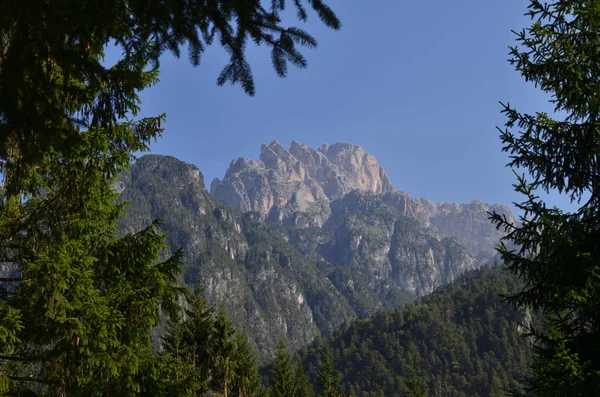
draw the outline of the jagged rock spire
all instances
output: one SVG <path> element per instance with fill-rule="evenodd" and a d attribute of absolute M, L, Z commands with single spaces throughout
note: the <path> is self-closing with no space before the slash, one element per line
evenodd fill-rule
<path fill-rule="evenodd" d="M 266 217 L 274 207 L 284 208 L 293 204 L 294 208 L 301 210 L 306 209 L 316 202 L 334 200 L 354 190 L 358 190 L 378 194 L 393 192 L 394 188 L 375 158 L 363 150 L 360 146 L 346 143 L 337 143 L 333 145 L 324 145 L 317 151 L 293 140 L 288 151 L 275 139 L 271 144 L 261 144 L 260 161 L 245 159 L 234 160 L 227 171 L 223 180 L 215 180 L 211 185 L 211 193 L 218 199 L 243 211 L 257 211 Z"/>

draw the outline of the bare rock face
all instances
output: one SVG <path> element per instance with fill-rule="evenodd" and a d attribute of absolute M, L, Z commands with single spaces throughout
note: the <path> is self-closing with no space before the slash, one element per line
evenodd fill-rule
<path fill-rule="evenodd" d="M 369 290 L 373 291 L 380 301 L 397 305 L 402 303 L 406 295 L 415 296 L 422 296 L 430 293 L 436 288 L 452 281 L 465 271 L 477 268 L 480 264 L 455 238 L 445 237 L 432 225 L 409 216 L 396 206 L 389 204 L 378 195 L 354 191 L 333 202 L 331 206 L 331 215 L 322 227 L 323 237 L 315 249 L 327 260 L 342 267 L 351 275 L 353 283 L 359 282 L 366 285 Z"/>
<path fill-rule="evenodd" d="M 465 204 L 435 202 L 420 198 L 413 198 L 408 194 L 395 189 L 374 157 L 357 145 L 342 143 L 322 146 L 318 149 L 313 149 L 293 140 L 288 151 L 277 140 L 268 145 L 263 144 L 261 148 L 260 161 L 239 158 L 232 162 L 223 180 L 215 179 L 211 185 L 211 194 L 225 204 L 243 211 L 256 211 L 265 219 L 286 225 L 303 228 L 315 226 L 320 228 L 332 217 L 345 217 L 331 210 L 334 201 L 341 199 L 353 191 L 380 196 L 382 200 L 403 215 L 422 222 L 423 226 L 435 229 L 441 238 L 453 238 L 480 262 L 491 260 L 495 254 L 495 247 L 504 234 L 496 229 L 489 219 L 489 212 L 498 212 L 505 215 L 514 223 L 514 218 L 509 208 L 503 205 L 494 205 L 476 201 Z"/>
<path fill-rule="evenodd" d="M 375 158 L 356 145 L 337 143 L 331 146 L 325 145 L 316 150 L 293 141 L 288 151 L 276 140 L 269 145 L 261 144 L 260 161 L 239 158 L 232 162 L 223 180 L 215 179 L 211 185 L 211 194 L 220 201 L 244 212 L 253 211 L 260 213 L 265 218 L 270 216 L 281 220 L 286 219 L 298 212 L 317 215 L 315 219 L 306 221 L 310 224 L 322 224 L 323 218 L 320 209 L 327 203 L 355 190 L 379 194 L 392 192 L 394 188 Z"/>
<path fill-rule="evenodd" d="M 492 259 L 496 253 L 495 247 L 504 235 L 503 231 L 497 229 L 489 220 L 490 213 L 495 212 L 505 215 L 510 223 L 516 223 L 515 219 L 509 207 L 498 204 L 490 204 L 475 200 L 465 204 L 460 204 L 445 202 L 434 202 L 420 198 L 413 198 L 407 193 L 397 191 L 383 195 L 382 200 L 400 210 L 401 214 L 420 220 L 426 225 L 435 227 L 441 236 L 455 239 L 480 261 Z"/>
<path fill-rule="evenodd" d="M 121 232 L 140 230 L 154 218 L 163 218 L 163 230 L 169 233 L 168 242 L 173 249 L 184 248 L 186 253 L 183 282 L 189 285 L 201 283 L 209 303 L 224 306 L 236 324 L 253 335 L 252 342 L 265 358 L 274 356 L 276 341 L 283 340 L 294 348 L 306 345 L 319 335 L 328 335 L 342 323 L 406 303 L 456 279 L 459 275 L 493 259 L 494 248 L 503 235 L 490 222 L 488 212 L 496 211 L 514 220 L 508 207 L 475 201 L 465 204 L 432 202 L 395 190 L 374 158 L 358 146 L 340 143 L 315 150 L 294 141 L 288 151 L 276 141 L 262 146 L 260 160 L 234 159 L 223 179 L 212 181 L 211 190 L 220 203 L 206 191 L 202 175 L 196 167 L 167 156 L 144 156 L 112 186 L 129 204 L 127 214 L 120 221 Z M 8 271 L 5 264 L 0 264 L 0 275 Z M 222 203 L 244 212 L 233 211 Z"/>

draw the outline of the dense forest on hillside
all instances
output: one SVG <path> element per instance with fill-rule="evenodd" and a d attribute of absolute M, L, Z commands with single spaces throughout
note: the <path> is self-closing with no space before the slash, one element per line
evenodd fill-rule
<path fill-rule="evenodd" d="M 166 114 L 145 115 L 139 92 L 158 83 L 162 55 L 188 49 L 189 61 L 196 67 L 210 45 L 223 48 L 229 57 L 216 82 L 239 84 L 249 96 L 256 92 L 247 49 L 250 43 L 270 48 L 272 65 L 280 78 L 288 74 L 288 63 L 305 69 L 307 62 L 299 47 L 315 48 L 318 41 L 308 32 L 286 23 L 307 21 L 310 9 L 328 27 L 338 31 L 342 24 L 326 0 L 262 1 L 215 0 L 165 1 L 104 0 L 76 2 L 0 1 L 0 396 L 271 396 L 497 396 L 512 391 L 538 396 L 600 396 L 600 120 L 600 3 L 590 0 L 528 1 L 529 28 L 515 30 L 516 44 L 510 47 L 509 63 L 549 101 L 554 111 L 526 113 L 501 102 L 505 123 L 499 134 L 511 168 L 521 173 L 513 187 L 522 196 L 518 220 L 500 206 L 474 201 L 468 204 L 436 203 L 396 192 L 375 159 L 354 145 L 339 143 L 312 151 L 295 142 L 288 152 L 276 141 L 261 148 L 261 160 L 235 159 L 222 181 L 213 181 L 210 197 L 198 169 L 155 156 L 145 160 L 149 168 L 136 174 L 134 159 L 164 133 Z M 335 117 L 335 124 L 359 126 L 366 120 L 339 120 L 339 115 L 352 115 L 342 101 L 328 98 L 316 113 L 271 91 L 277 102 L 293 110 L 285 122 L 323 111 Z M 242 121 L 244 134 L 252 129 L 230 101 L 219 109 L 219 116 Z M 192 128 L 219 134 L 206 123 L 200 101 L 186 101 L 200 107 Z M 565 195 L 571 209 L 550 205 L 539 193 Z M 275 355 L 275 361 L 262 385 L 257 366 Z M 378 34 L 376 51 L 402 46 L 396 34 L 389 47 Z M 485 110 L 461 105 L 461 120 Z M 497 249 L 505 269 L 479 265 L 492 261 Z M 261 124 L 282 111 L 267 104 Z M 443 59 L 433 40 L 424 39 L 431 54 Z M 372 96 L 347 84 L 340 84 L 373 103 Z M 357 31 L 351 44 L 373 44 Z M 461 126 L 443 116 L 443 129 Z M 456 20 L 489 21 L 463 14 Z M 373 16 L 398 13 L 373 8 Z M 447 168 L 447 157 L 436 156 L 435 162 Z M 396 76 L 409 76 L 385 61 Z M 344 70 L 352 54 L 334 67 Z M 318 85 L 336 91 L 340 83 Z M 112 62 L 109 49 L 122 52 Z M 488 39 L 483 30 L 466 28 Z M 363 56 L 373 66 L 379 61 Z"/>
<path fill-rule="evenodd" d="M 425 381 L 431 396 L 500 396 L 506 394 L 505 389 L 521 390 L 523 377 L 527 374 L 531 358 L 530 342 L 522 333 L 521 323 L 530 321 L 529 313 L 514 311 L 501 301 L 500 295 L 516 291 L 518 281 L 499 266 L 485 267 L 465 273 L 458 280 L 411 304 L 342 326 L 330 339 L 320 339 L 302 352 L 301 356 L 310 377 L 316 385 L 318 377 L 318 364 L 327 350 L 331 352 L 336 369 L 341 375 L 341 385 L 345 392 L 355 396 L 401 396 L 405 388 L 403 380 L 411 377 L 409 367 L 415 367 L 416 375 Z"/>

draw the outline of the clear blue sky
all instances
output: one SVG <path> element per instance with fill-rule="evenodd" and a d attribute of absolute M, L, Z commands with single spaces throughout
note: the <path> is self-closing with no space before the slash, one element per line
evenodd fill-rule
<path fill-rule="evenodd" d="M 271 66 L 269 54 L 265 48 L 250 48 L 248 53 L 257 85 L 257 96 L 248 98 L 239 86 L 217 87 L 215 81 L 227 57 L 217 46 L 206 52 L 199 68 L 191 67 L 185 54 L 178 60 L 169 55 L 162 59 L 161 83 L 142 93 L 144 116 L 167 112 L 166 130 L 163 138 L 152 146 L 153 153 L 168 154 L 198 166 L 205 176 L 207 186 L 214 177 L 222 177 L 231 160 L 238 157 L 258 158 L 261 143 L 278 139 L 286 148 L 293 138 L 314 148 L 324 143 L 347 142 L 361 145 L 378 159 L 396 188 L 417 196 L 439 201 L 467 202 L 474 199 L 508 204 L 519 198 L 510 187 L 516 179 L 505 166 L 508 157 L 502 152 L 496 128 L 504 123 L 498 101 L 508 102 L 529 111 L 549 109 L 546 98 L 518 75 L 507 62 L 509 45 L 514 43 L 513 29 L 519 30 L 529 23 L 523 15 L 529 2 L 516 0 L 474 1 L 328 0 L 343 22 L 342 30 L 336 32 L 326 29 L 313 14 L 305 27 L 320 41 L 317 50 L 304 50 L 310 65 L 305 71 L 292 68 L 286 80 L 278 78 Z M 554 201 L 563 206 L 567 201 L 554 197 Z"/>

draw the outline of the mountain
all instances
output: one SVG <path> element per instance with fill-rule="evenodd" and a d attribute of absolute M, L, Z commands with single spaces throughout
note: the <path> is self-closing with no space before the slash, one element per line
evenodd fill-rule
<path fill-rule="evenodd" d="M 354 190 L 382 193 L 393 191 L 393 186 L 374 157 L 365 152 L 360 146 L 341 143 L 329 146 L 324 144 L 320 149 L 314 150 L 293 140 L 288 152 L 276 139 L 269 145 L 261 144 L 260 161 L 241 158 L 232 161 L 223 180 L 215 179 L 211 184 L 211 194 L 225 204 L 243 211 L 256 211 L 264 217 L 286 219 L 298 212 L 316 215 L 308 223 L 320 225 L 323 216 L 327 213 L 328 203 Z"/>
<path fill-rule="evenodd" d="M 355 145 L 337 144 L 312 150 L 294 141 L 289 151 L 275 142 L 262 148 L 261 161 L 242 159 L 234 160 L 222 181 L 214 180 L 211 189 L 221 202 L 206 190 L 202 173 L 194 166 L 168 156 L 149 155 L 142 157 L 114 183 L 114 188 L 129 205 L 119 224 L 123 232 L 140 229 L 156 218 L 161 218 L 171 249 L 183 248 L 186 253 L 184 273 L 180 282 L 190 286 L 199 282 L 209 303 L 214 306 L 223 305 L 232 320 L 249 335 L 262 360 L 273 356 L 277 343 L 282 340 L 295 349 L 306 345 L 319 336 L 328 336 L 343 323 L 409 302 L 454 280 L 465 271 L 479 267 L 499 238 L 498 232 L 488 223 L 486 211 L 496 208 L 510 214 L 507 208 L 476 202 L 462 205 L 429 202 L 395 190 L 374 158 Z"/>
<path fill-rule="evenodd" d="M 331 218 L 333 202 L 353 192 L 378 197 L 396 210 L 398 214 L 416 219 L 426 227 L 430 226 L 443 238 L 453 238 L 468 250 L 470 254 L 481 262 L 489 260 L 495 255 L 495 246 L 504 235 L 490 223 L 488 212 L 495 211 L 505 215 L 514 223 L 514 217 L 506 205 L 493 205 L 475 201 L 465 204 L 439 203 L 420 198 L 412 198 L 409 194 L 395 190 L 378 161 L 359 146 L 345 143 L 324 145 L 316 151 L 293 140 L 288 151 L 276 140 L 268 145 L 262 143 L 259 161 L 241 158 L 232 161 L 222 180 L 216 179 L 211 182 L 211 194 L 224 204 L 242 211 L 256 211 L 266 220 L 294 227 L 321 227 Z"/>
<path fill-rule="evenodd" d="M 281 339 L 296 348 L 307 344 L 317 336 L 330 333 L 342 323 L 357 317 L 348 303 L 314 261 L 307 259 L 281 237 L 273 232 L 252 213 L 242 214 L 226 207 L 212 198 L 204 187 L 202 174 L 196 167 L 167 156 L 148 155 L 141 158 L 113 184 L 123 200 L 129 202 L 126 214 L 119 220 L 121 232 L 139 229 L 155 218 L 161 218 L 163 230 L 169 234 L 168 243 L 174 249 L 183 248 L 186 254 L 182 283 L 192 286 L 199 282 L 209 303 L 213 306 L 223 305 L 231 320 L 251 336 L 253 344 L 263 360 L 273 355 L 277 344 Z"/>
<path fill-rule="evenodd" d="M 279 225 L 283 236 L 306 256 L 335 265 L 328 275 L 359 315 L 369 315 L 383 308 L 394 307 L 415 297 L 422 296 L 453 280 L 461 273 L 494 260 L 495 248 L 503 234 L 489 222 L 489 212 L 496 211 L 515 221 L 508 206 L 473 201 L 467 204 L 439 203 L 420 198 L 413 198 L 407 193 L 395 190 L 378 161 L 359 146 L 345 143 L 323 146 L 316 150 L 293 141 L 287 151 L 277 140 L 268 145 L 262 143 L 259 161 L 241 158 L 233 160 L 223 179 L 214 179 L 211 185 L 211 194 L 221 202 L 243 211 L 255 211 L 275 228 Z"/>
<path fill-rule="evenodd" d="M 532 350 L 530 340 L 523 335 L 522 323 L 528 323 L 532 320 L 528 311 L 516 312 L 502 302 L 500 295 L 515 291 L 519 286 L 518 279 L 498 266 L 492 267 L 484 266 L 476 270 L 466 272 L 452 283 L 413 303 L 391 311 L 379 313 L 370 318 L 345 324 L 328 339 L 320 339 L 301 351 L 300 355 L 315 385 L 319 363 L 327 350 L 331 355 L 336 369 L 341 375 L 341 386 L 345 393 L 356 397 L 377 396 L 407 396 L 403 380 L 411 379 L 410 367 L 417 369 L 417 376 L 423 380 L 431 396 L 506 396 L 506 390 L 522 391 L 522 382 L 529 371 Z"/>

